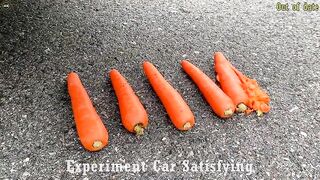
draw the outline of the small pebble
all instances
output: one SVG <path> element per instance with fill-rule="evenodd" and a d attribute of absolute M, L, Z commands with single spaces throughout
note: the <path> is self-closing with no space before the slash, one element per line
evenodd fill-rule
<path fill-rule="evenodd" d="M 12 173 L 16 171 L 18 171 L 12 168 L 10 169 L 10 173 Z"/>
<path fill-rule="evenodd" d="M 26 176 L 30 176 L 30 173 L 29 172 L 25 172 L 21 175 L 25 177 Z"/>
<path fill-rule="evenodd" d="M 291 148 L 290 147 L 290 152 L 294 152 L 295 150 Z"/>
<path fill-rule="evenodd" d="M 284 160 L 289 161 L 290 161 L 289 158 L 283 158 Z"/>
<path fill-rule="evenodd" d="M 301 131 L 300 134 L 305 137 L 307 137 L 307 134 L 306 133 Z"/>
<path fill-rule="evenodd" d="M 292 112 L 299 109 L 296 105 L 294 108 L 293 106 L 293 108 L 288 111 L 291 112 Z"/>
<path fill-rule="evenodd" d="M 27 158 L 23 160 L 23 162 L 27 162 L 31 159 L 29 158 Z"/>
<path fill-rule="evenodd" d="M 47 48 L 45 51 L 46 55 L 47 54 L 50 52 L 50 48 Z"/>

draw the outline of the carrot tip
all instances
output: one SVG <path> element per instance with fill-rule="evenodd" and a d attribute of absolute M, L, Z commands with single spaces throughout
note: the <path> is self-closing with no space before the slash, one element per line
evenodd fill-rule
<path fill-rule="evenodd" d="M 256 111 L 257 115 L 258 116 L 260 117 L 263 116 L 263 112 L 261 110 L 258 110 Z"/>
<path fill-rule="evenodd" d="M 189 130 L 192 126 L 190 122 L 188 122 L 184 124 L 183 129 L 185 130 Z"/>
<path fill-rule="evenodd" d="M 247 110 L 247 106 L 243 103 L 240 103 L 237 107 L 236 111 L 239 113 L 242 113 L 246 111 Z"/>
<path fill-rule="evenodd" d="M 137 124 L 136 126 L 135 124 L 134 131 L 136 134 L 137 135 L 139 136 L 144 134 L 144 129 L 141 124 Z"/>
<path fill-rule="evenodd" d="M 99 141 L 94 141 L 92 145 L 94 148 L 99 149 L 101 146 L 102 148 L 102 142 L 98 140 Z"/>
<path fill-rule="evenodd" d="M 229 110 L 224 111 L 224 115 L 228 117 L 232 115 L 233 115 L 233 110 L 231 109 L 227 109 Z"/>

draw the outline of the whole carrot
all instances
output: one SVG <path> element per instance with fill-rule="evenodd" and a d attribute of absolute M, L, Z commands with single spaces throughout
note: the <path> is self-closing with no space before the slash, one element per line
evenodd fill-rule
<path fill-rule="evenodd" d="M 68 90 L 71 100 L 73 113 L 75 121 L 77 131 L 80 141 L 84 147 L 86 149 L 90 151 L 97 151 L 101 149 L 108 144 L 108 133 L 106 128 L 102 122 L 94 107 L 93 106 L 91 101 L 84 87 L 83 86 L 79 77 L 76 73 L 72 72 L 68 74 L 67 80 Z"/>
<path fill-rule="evenodd" d="M 232 116 L 235 110 L 235 106 L 233 102 L 216 84 L 205 74 L 199 69 L 195 66 L 186 60 L 182 60 L 181 63 L 182 67 L 187 74 L 188 74 L 198 87 L 201 92 L 213 110 L 219 117 L 226 118 Z"/>
<path fill-rule="evenodd" d="M 216 77 L 223 91 L 232 99 L 234 103 L 237 107 L 237 112 L 243 112 L 248 109 L 247 108 L 246 104 L 248 104 L 249 98 L 247 94 L 243 88 L 240 80 L 237 75 L 229 65 L 229 63 L 221 52 L 218 52 L 214 54 L 214 59 L 215 65 L 214 67 L 217 74 Z"/>
<path fill-rule="evenodd" d="M 117 97 L 121 116 L 121 120 L 123 125 L 128 131 L 136 133 L 138 135 L 142 135 L 144 131 L 144 128 L 146 128 L 148 124 L 148 118 L 147 113 L 145 109 L 141 103 L 131 87 L 126 80 L 117 70 L 114 69 L 110 71 L 109 75 L 115 92 Z"/>
<path fill-rule="evenodd" d="M 194 125 L 195 121 L 194 116 L 186 102 L 184 100 L 181 96 L 164 78 L 159 72 L 150 62 L 146 61 L 143 64 L 143 68 L 146 75 L 151 85 L 158 96 L 160 100 L 164 106 L 173 124 L 174 124 L 177 129 L 182 130 L 187 130 L 191 129 Z"/>

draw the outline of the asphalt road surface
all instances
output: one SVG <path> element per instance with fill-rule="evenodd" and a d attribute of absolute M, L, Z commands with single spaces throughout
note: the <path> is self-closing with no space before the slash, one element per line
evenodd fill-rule
<path fill-rule="evenodd" d="M 320 58 L 319 54 L 320 42 L 320 11 L 306 12 L 301 7 L 300 11 L 276 11 L 276 1 L 237 1 L 233 2 L 204 0 L 179 1 L 147 0 L 137 1 L 79 0 L 46 0 L 34 1 L 0 0 L 0 179 L 180 179 L 269 179 L 273 178 L 304 179 L 320 179 L 320 93 Z M 255 78 L 271 97 L 272 112 L 262 117 L 237 115 L 228 120 L 221 120 L 214 114 L 195 86 L 182 70 L 179 64 L 180 60 L 187 58 L 214 79 L 212 55 L 214 51 L 222 51 L 236 67 L 250 77 Z M 109 131 L 109 146 L 99 152 L 91 153 L 84 150 L 78 141 L 66 86 L 66 74 L 71 71 L 78 72 L 93 102 Z M 196 125 L 190 132 L 181 132 L 175 129 L 143 73 L 141 66 L 144 59 L 149 59 L 165 77 L 182 95 L 190 106 L 196 118 Z M 127 132 L 121 125 L 116 98 L 106 72 L 115 67 L 127 78 L 148 111 L 150 122 L 145 135 L 139 138 Z M 93 164 L 111 165 L 128 163 L 128 169 L 121 172 L 104 168 L 98 172 L 94 172 Z M 132 167 L 136 162 L 141 169 L 133 172 Z M 175 168 L 165 169 L 166 164 L 176 164 Z M 209 169 L 200 169 L 201 164 L 209 164 Z M 90 172 L 85 172 L 86 164 L 90 165 Z M 141 168 L 144 162 L 146 169 Z"/>

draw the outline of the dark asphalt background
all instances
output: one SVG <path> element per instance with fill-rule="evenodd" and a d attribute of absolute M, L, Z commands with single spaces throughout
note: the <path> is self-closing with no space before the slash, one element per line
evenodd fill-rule
<path fill-rule="evenodd" d="M 276 1 L 242 1 L 232 2 L 204 0 L 200 1 L 153 1 L 45 0 L 35 1 L 1 0 L 0 15 L 0 179 L 33 179 L 37 178 L 54 179 L 86 178 L 91 179 L 132 179 L 183 179 L 215 178 L 256 179 L 265 178 L 320 179 L 320 129 L 319 125 L 320 75 L 319 51 L 320 43 L 320 12 L 277 12 L 275 7 Z M 187 58 L 214 79 L 212 55 L 214 51 L 222 51 L 236 67 L 247 75 L 256 79 L 272 98 L 272 111 L 261 119 L 253 115 L 247 117 L 238 115 L 226 121 L 216 117 L 195 86 L 180 68 L 179 60 Z M 151 171 L 136 173 L 89 173 L 86 177 L 79 174 L 72 174 L 66 171 L 66 163 L 67 159 L 85 163 L 104 163 L 141 162 L 152 163 L 155 159 L 172 164 L 187 159 L 196 163 L 208 160 L 214 162 L 220 160 L 252 163 L 255 172 L 251 175 L 235 172 L 226 175 L 222 172 L 202 173 L 177 171 L 168 173 Z M 109 129 L 109 146 L 96 154 L 85 151 L 78 141 L 68 95 L 66 89 L 66 74 L 73 70 L 78 72 L 104 123 Z M 165 77 L 183 96 L 193 110 L 197 122 L 195 127 L 189 132 L 180 132 L 174 128 L 144 75 L 141 66 L 143 59 L 148 59 L 156 65 Z M 126 131 L 121 125 L 116 98 L 106 73 L 112 68 L 116 68 L 127 78 L 145 106 L 149 114 L 150 123 L 145 135 L 139 139 Z"/>

